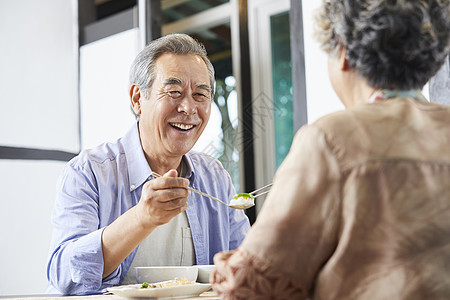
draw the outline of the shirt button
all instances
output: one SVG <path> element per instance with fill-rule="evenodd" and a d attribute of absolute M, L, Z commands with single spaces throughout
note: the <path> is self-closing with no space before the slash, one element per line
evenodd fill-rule
<path fill-rule="evenodd" d="M 136 188 L 135 185 L 131 185 L 131 189 L 135 189 Z"/>

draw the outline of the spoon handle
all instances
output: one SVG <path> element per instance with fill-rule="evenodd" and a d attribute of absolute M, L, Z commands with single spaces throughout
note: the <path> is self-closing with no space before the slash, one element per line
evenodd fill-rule
<path fill-rule="evenodd" d="M 210 195 L 194 189 L 188 186 L 187 189 L 191 191 L 204 196 L 219 202 L 227 206 L 228 206 L 228 204 L 215 197 Z"/>
<path fill-rule="evenodd" d="M 188 186 L 188 187 L 185 188 L 193 192 L 204 196 L 219 202 L 224 205 L 229 206 L 228 204 L 215 197 L 192 188 Z M 156 177 L 160 177 L 162 176 L 155 172 L 152 172 L 152 175 Z"/>

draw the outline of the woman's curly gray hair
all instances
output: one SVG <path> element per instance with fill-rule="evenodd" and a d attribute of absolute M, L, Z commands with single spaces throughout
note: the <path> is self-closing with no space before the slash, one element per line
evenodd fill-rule
<path fill-rule="evenodd" d="M 450 0 L 324 0 L 321 6 L 317 11 L 315 17 L 315 36 L 321 45 L 322 49 L 330 55 L 337 55 L 343 45 L 346 49 L 346 57 L 350 67 L 367 80 L 370 85 L 375 88 L 421 89 L 439 69 L 450 51 Z"/>

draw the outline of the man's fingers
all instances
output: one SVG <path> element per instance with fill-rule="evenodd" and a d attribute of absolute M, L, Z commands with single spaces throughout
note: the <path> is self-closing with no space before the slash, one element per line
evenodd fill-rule
<path fill-rule="evenodd" d="M 163 203 L 169 201 L 180 198 L 188 198 L 190 191 L 185 188 L 184 181 L 181 188 L 180 185 L 176 178 L 164 178 L 173 180 L 176 182 L 167 182 L 159 180 L 163 178 L 157 178 L 146 183 L 143 188 L 141 199 L 145 201 L 159 202 Z"/>
<path fill-rule="evenodd" d="M 187 207 L 187 202 L 186 198 L 178 198 L 165 202 L 164 205 L 164 209 L 168 211 L 177 210 L 183 207 Z"/>
<path fill-rule="evenodd" d="M 162 203 L 170 201 L 181 198 L 187 198 L 189 194 L 188 190 L 184 188 L 169 188 L 171 189 L 167 189 L 155 191 L 156 194 L 157 192 L 157 197 L 155 198 L 158 202 L 162 202 Z"/>
<path fill-rule="evenodd" d="M 170 170 L 163 175 L 163 177 L 177 177 L 178 175 L 178 174 L 177 170 L 173 169 Z"/>
<path fill-rule="evenodd" d="M 159 226 L 167 223 L 174 217 L 180 213 L 184 212 L 187 208 L 187 202 L 185 205 L 174 208 L 170 210 L 160 210 L 159 214 L 153 214 L 151 218 L 154 225 Z"/>
<path fill-rule="evenodd" d="M 185 178 L 177 177 L 159 177 L 154 179 L 149 182 L 155 190 L 173 188 L 185 188 L 189 186 L 189 180 Z"/>

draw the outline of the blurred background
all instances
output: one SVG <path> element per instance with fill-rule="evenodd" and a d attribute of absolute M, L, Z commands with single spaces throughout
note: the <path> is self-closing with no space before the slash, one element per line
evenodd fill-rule
<path fill-rule="evenodd" d="M 231 175 L 237 191 L 247 192 L 271 182 L 276 170 L 288 152 L 293 137 L 298 128 L 326 114 L 343 108 L 328 82 L 326 57 L 312 38 L 312 12 L 320 1 L 295 0 L 20 0 L 0 0 L 0 200 L 0 295 L 43 294 L 46 286 L 46 262 L 51 234 L 51 213 L 54 202 L 56 182 L 65 164 L 82 150 L 121 137 L 135 121 L 129 106 L 128 87 L 128 69 L 136 54 L 151 40 L 165 34 L 176 32 L 188 33 L 205 45 L 216 72 L 216 92 L 209 124 L 194 148 L 218 158 Z M 425 87 L 424 93 L 436 102 L 449 101 L 449 69 L 447 61 L 437 79 Z M 260 199 L 255 208 L 246 211 L 251 221 L 255 220 L 264 200 Z"/>

